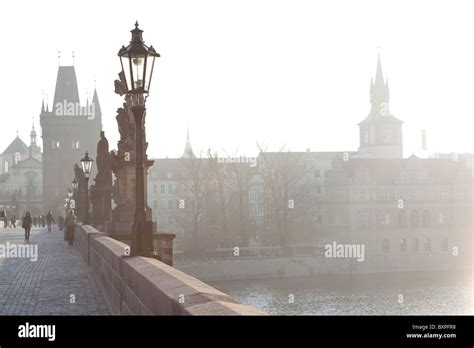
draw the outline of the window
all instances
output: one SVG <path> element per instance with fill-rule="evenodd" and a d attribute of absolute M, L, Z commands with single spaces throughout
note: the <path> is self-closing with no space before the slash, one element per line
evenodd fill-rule
<path fill-rule="evenodd" d="M 384 239 L 382 242 L 382 249 L 383 253 L 388 253 L 389 251 L 389 243 L 388 239 Z"/>
<path fill-rule="evenodd" d="M 160 186 L 160 191 L 161 193 L 165 193 L 165 186 L 166 185 L 162 184 Z"/>
<path fill-rule="evenodd" d="M 400 252 L 406 252 L 407 250 L 407 244 L 406 239 L 402 238 L 400 242 Z"/>
<path fill-rule="evenodd" d="M 8 173 L 9 169 L 9 162 L 7 161 L 5 161 L 4 166 L 4 173 Z"/>
<path fill-rule="evenodd" d="M 172 193 L 173 191 L 173 185 L 172 184 L 168 184 L 168 193 Z"/>
<path fill-rule="evenodd" d="M 255 204 L 254 203 L 250 203 L 249 205 L 249 209 L 251 213 L 255 213 L 256 212 L 255 208 Z"/>
<path fill-rule="evenodd" d="M 363 133 L 363 142 L 364 144 L 368 144 L 369 142 L 369 133 L 366 129 Z"/>
<path fill-rule="evenodd" d="M 263 213 L 263 204 L 259 203 L 258 206 L 258 213 Z"/>
<path fill-rule="evenodd" d="M 315 178 L 320 178 L 321 174 L 319 169 L 316 169 L 315 172 Z"/>
<path fill-rule="evenodd" d="M 16 152 L 14 158 L 15 165 L 19 163 L 21 160 L 21 154 L 18 152 Z"/>
<path fill-rule="evenodd" d="M 382 213 L 380 216 L 380 224 L 383 225 L 389 225 L 390 223 L 390 215 L 387 211 L 386 213 Z"/>
<path fill-rule="evenodd" d="M 431 250 L 431 242 L 430 238 L 426 238 L 424 246 L 424 251 L 426 252 L 430 252 Z"/>
<path fill-rule="evenodd" d="M 158 207 L 158 202 L 159 201 L 155 200 L 154 199 L 153 204 L 154 209 L 157 209 Z"/>
<path fill-rule="evenodd" d="M 384 144 L 392 144 L 393 142 L 393 132 L 390 130 L 384 130 L 382 134 L 382 140 Z"/>
<path fill-rule="evenodd" d="M 418 211 L 414 210 L 413 210 L 411 214 L 411 226 L 414 227 L 418 227 L 419 223 Z"/>
<path fill-rule="evenodd" d="M 444 252 L 448 251 L 448 240 L 445 236 L 445 238 L 443 238 L 441 248 L 442 251 Z"/>
<path fill-rule="evenodd" d="M 172 209 L 173 207 L 173 201 L 172 200 L 168 200 L 168 209 Z"/>
<path fill-rule="evenodd" d="M 60 142 L 56 140 L 53 140 L 52 143 L 52 149 L 59 149 L 60 147 Z"/>
<path fill-rule="evenodd" d="M 153 193 L 157 193 L 158 191 L 158 185 L 157 184 L 153 184 Z"/>
<path fill-rule="evenodd" d="M 251 200 L 255 200 L 256 198 L 256 192 L 254 191 L 250 191 L 249 195 Z"/>
<path fill-rule="evenodd" d="M 168 216 L 168 225 L 172 225 L 173 224 L 173 220 L 172 216 Z"/>
<path fill-rule="evenodd" d="M 441 225 L 445 224 L 447 220 L 447 217 L 445 213 L 441 212 L 440 211 L 438 218 L 440 226 Z"/>
<path fill-rule="evenodd" d="M 366 198 L 366 192 L 362 191 L 359 193 L 359 199 L 361 200 L 365 200 Z"/>
<path fill-rule="evenodd" d="M 72 141 L 72 148 L 75 149 L 79 149 L 80 147 L 80 142 L 78 141 Z"/>

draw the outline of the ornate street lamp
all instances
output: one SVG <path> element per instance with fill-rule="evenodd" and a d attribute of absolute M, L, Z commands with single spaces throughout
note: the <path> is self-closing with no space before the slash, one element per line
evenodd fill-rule
<path fill-rule="evenodd" d="M 133 230 L 131 245 L 131 254 L 136 255 L 145 254 L 152 245 L 144 245 L 146 238 L 145 234 L 149 232 L 146 226 L 146 220 L 144 182 L 144 126 L 145 102 L 149 93 L 154 66 L 156 57 L 161 57 L 152 46 L 145 45 L 142 36 L 143 31 L 138 28 L 138 22 L 135 22 L 135 29 L 131 30 L 132 36 L 130 43 L 127 47 L 123 46 L 118 53 L 122 69 L 122 74 L 125 78 L 126 89 L 126 93 L 131 102 L 131 108 L 135 122 L 135 130 L 136 188 L 136 196 Z"/>
<path fill-rule="evenodd" d="M 90 224 L 90 218 L 89 205 L 90 207 L 89 198 L 89 192 L 88 183 L 90 175 L 92 169 L 92 165 L 94 161 L 90 158 L 88 152 L 86 151 L 84 158 L 81 159 L 82 167 L 84 173 L 85 181 L 85 208 L 84 219 L 83 223 L 86 224 Z"/>

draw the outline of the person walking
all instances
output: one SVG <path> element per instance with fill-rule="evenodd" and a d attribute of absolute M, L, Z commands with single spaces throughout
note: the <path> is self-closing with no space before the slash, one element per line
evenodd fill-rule
<path fill-rule="evenodd" d="M 11 220 L 11 224 L 12 228 L 16 228 L 16 216 L 12 216 Z"/>
<path fill-rule="evenodd" d="M 48 228 L 48 232 L 51 232 L 51 228 L 52 224 L 54 221 L 54 219 L 51 211 L 47 213 L 46 219 Z"/>
<path fill-rule="evenodd" d="M 27 242 L 29 243 L 30 234 L 32 222 L 32 219 L 31 214 L 28 210 L 23 218 L 22 225 L 25 231 L 25 242 Z"/>
<path fill-rule="evenodd" d="M 65 220 L 66 229 L 67 233 L 67 238 L 70 246 L 71 245 L 73 244 L 74 236 L 74 232 L 76 220 L 76 216 L 74 214 L 73 210 L 70 210 Z"/>

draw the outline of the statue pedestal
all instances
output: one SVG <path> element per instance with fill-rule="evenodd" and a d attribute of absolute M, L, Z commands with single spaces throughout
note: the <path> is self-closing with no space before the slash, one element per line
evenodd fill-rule
<path fill-rule="evenodd" d="M 161 261 L 166 264 L 172 266 L 173 264 L 173 240 L 176 236 L 175 234 L 167 233 L 158 233 L 154 235 L 157 236 L 157 253 Z"/>
<path fill-rule="evenodd" d="M 111 211 L 112 221 L 107 222 L 105 232 L 110 236 L 116 239 L 122 240 L 131 240 L 132 235 L 135 209 L 135 167 L 134 163 L 128 162 L 121 160 L 115 170 L 116 179 L 115 186 L 115 195 L 114 199 L 118 205 Z M 146 209 L 146 219 L 147 223 L 151 224 L 152 232 L 156 231 L 156 223 L 152 222 L 152 210 L 147 206 Z M 148 169 L 153 163 L 153 161 L 147 161 L 145 164 L 145 203 L 146 201 L 146 196 L 147 174 Z"/>

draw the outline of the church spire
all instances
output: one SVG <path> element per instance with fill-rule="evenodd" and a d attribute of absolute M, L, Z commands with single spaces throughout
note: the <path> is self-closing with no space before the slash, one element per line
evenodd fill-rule
<path fill-rule="evenodd" d="M 378 53 L 377 67 L 376 69 L 375 84 L 376 86 L 380 86 L 384 84 L 384 80 L 382 66 L 380 57 L 380 53 Z"/>
<path fill-rule="evenodd" d="M 37 136 L 34 125 L 34 116 L 33 118 L 32 129 L 30 133 L 30 134 L 31 145 L 36 145 L 36 136 Z"/>
<path fill-rule="evenodd" d="M 377 63 L 375 77 L 371 79 L 370 86 L 370 96 L 371 108 L 369 114 L 363 121 L 359 123 L 360 144 L 358 152 L 364 157 L 373 158 L 403 158 L 402 124 L 403 122 L 392 115 L 389 109 L 389 88 L 388 79 L 384 78 L 381 60 L 379 52 L 377 59 Z"/>
<path fill-rule="evenodd" d="M 185 149 L 182 157 L 185 158 L 189 159 L 192 158 L 196 158 L 196 157 L 192 149 L 192 147 L 190 142 L 189 131 L 189 127 L 187 130 L 187 138 L 185 146 Z"/>
<path fill-rule="evenodd" d="M 101 116 L 101 110 L 99 101 L 98 97 L 97 90 L 98 89 L 94 88 L 94 93 L 92 101 L 92 104 L 94 108 L 95 115 Z"/>
<path fill-rule="evenodd" d="M 375 76 L 375 80 L 371 79 L 370 97 L 370 101 L 372 105 L 370 114 L 372 117 L 385 116 L 389 116 L 389 95 L 388 80 L 384 79 L 380 53 L 378 53 L 376 72 Z"/>

